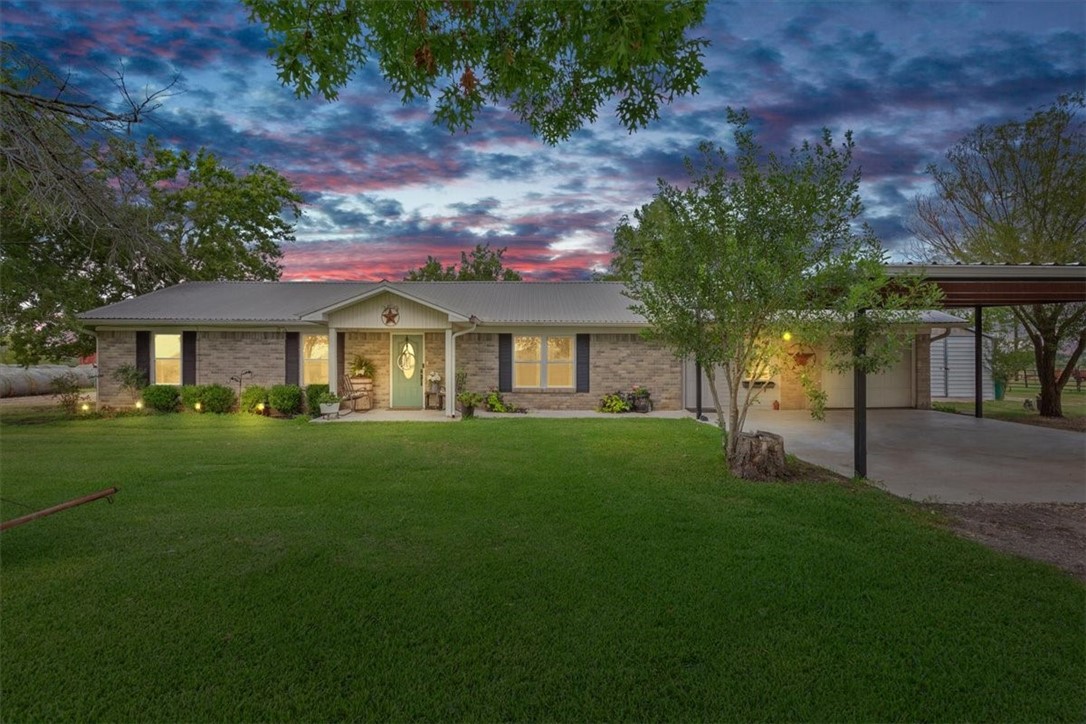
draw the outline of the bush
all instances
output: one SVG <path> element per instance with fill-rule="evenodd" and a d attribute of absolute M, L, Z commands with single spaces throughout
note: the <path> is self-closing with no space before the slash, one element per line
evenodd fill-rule
<path fill-rule="evenodd" d="M 519 407 L 505 401 L 501 393 L 496 390 L 491 390 L 487 395 L 485 399 L 485 404 L 488 410 L 492 412 L 503 413 L 527 413 L 527 408 Z"/>
<path fill-rule="evenodd" d="M 203 411 L 220 414 L 233 412 L 237 402 L 236 394 L 232 388 L 219 384 L 203 385 L 201 400 Z"/>
<path fill-rule="evenodd" d="M 139 394 L 148 384 L 147 374 L 143 371 L 139 370 L 135 365 L 127 364 L 116 368 L 112 375 L 113 379 L 118 383 L 121 388 Z"/>
<path fill-rule="evenodd" d="M 205 386 L 201 385 L 185 385 L 180 388 L 180 398 L 182 409 L 191 411 L 195 411 L 197 402 L 202 402 Z"/>
<path fill-rule="evenodd" d="M 53 379 L 51 385 L 54 396 L 58 399 L 60 406 L 64 409 L 67 414 L 72 415 L 76 414 L 79 404 L 82 399 L 80 392 L 80 388 L 78 379 L 74 373 L 68 372 Z"/>
<path fill-rule="evenodd" d="M 257 385 L 250 385 L 245 388 L 241 396 L 240 405 L 240 410 L 251 413 L 260 413 L 259 405 L 268 405 L 268 392 L 267 388 Z"/>
<path fill-rule="evenodd" d="M 306 408 L 307 412 L 312 416 L 318 416 L 320 413 L 319 409 L 320 399 L 324 394 L 329 394 L 329 384 L 310 384 L 305 388 Z"/>
<path fill-rule="evenodd" d="M 180 391 L 177 386 L 169 385 L 151 385 L 144 388 L 142 392 L 142 398 L 146 406 L 151 409 L 161 412 L 176 412 L 180 404 Z"/>
<path fill-rule="evenodd" d="M 301 388 L 296 385 L 281 384 L 272 386 L 269 391 L 268 401 L 272 409 L 284 415 L 292 416 L 298 414 L 302 411 L 303 395 Z"/>
<path fill-rule="evenodd" d="M 625 394 L 618 392 L 609 394 L 605 395 L 601 398 L 598 411 L 608 413 L 623 413 L 628 412 L 632 409 Z"/>

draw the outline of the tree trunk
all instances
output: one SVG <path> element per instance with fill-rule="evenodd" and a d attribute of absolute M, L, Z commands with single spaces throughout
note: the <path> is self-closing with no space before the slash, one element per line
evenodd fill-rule
<path fill-rule="evenodd" d="M 768 481 L 782 478 L 786 471 L 785 453 L 783 439 L 780 435 L 761 431 L 754 433 L 739 432 L 735 437 L 735 453 L 728 458 L 729 468 L 733 475 L 747 480 Z"/>
<path fill-rule="evenodd" d="M 1046 345 L 1037 354 L 1038 368 L 1038 382 L 1040 389 L 1038 409 L 1039 415 L 1045 417 L 1063 417 L 1061 391 L 1055 371 L 1056 350 Z"/>

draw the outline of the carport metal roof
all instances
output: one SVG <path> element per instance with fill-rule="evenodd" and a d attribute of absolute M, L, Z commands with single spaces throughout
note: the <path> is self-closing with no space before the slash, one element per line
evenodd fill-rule
<path fill-rule="evenodd" d="M 1077 263 L 1067 265 L 1045 264 L 925 264 L 886 265 L 890 277 L 920 274 L 927 280 L 939 286 L 944 296 L 943 305 L 947 307 L 973 307 L 975 311 L 975 417 L 983 418 L 982 371 L 982 311 L 984 307 L 1055 303 L 1086 302 L 1086 264 Z M 866 477 L 867 467 L 866 375 L 857 368 L 854 372 L 854 468 L 857 476 Z"/>
<path fill-rule="evenodd" d="M 1067 302 L 1086 302 L 1086 265 L 1079 263 L 1070 265 L 1028 264 L 926 264 L 887 265 L 887 272 L 891 277 L 909 274 L 921 274 L 927 280 L 939 286 L 943 293 L 943 307 L 1012 306 L 1016 305 Z"/>

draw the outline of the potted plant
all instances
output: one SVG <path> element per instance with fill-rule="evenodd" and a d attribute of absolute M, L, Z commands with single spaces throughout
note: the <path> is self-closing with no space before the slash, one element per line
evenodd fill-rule
<path fill-rule="evenodd" d="M 638 385 L 634 385 L 630 394 L 631 401 L 631 406 L 635 412 L 642 413 L 647 413 L 653 411 L 653 404 L 650 398 L 650 392 L 646 387 Z"/>
<path fill-rule="evenodd" d="M 372 379 L 375 373 L 374 363 L 362 355 L 356 354 L 353 357 L 349 365 L 349 373 L 351 377 L 369 378 Z"/>
<path fill-rule="evenodd" d="M 434 370 L 426 377 L 429 383 L 429 392 L 432 394 L 438 394 L 440 391 L 440 384 L 442 379 L 441 375 L 438 371 Z"/>
<path fill-rule="evenodd" d="M 316 400 L 319 406 L 321 415 L 327 416 L 338 415 L 341 401 L 339 397 L 329 391 L 324 391 L 317 395 Z"/>
<path fill-rule="evenodd" d="M 475 407 L 483 403 L 484 399 L 482 395 L 478 393 L 465 391 L 458 394 L 457 399 L 461 406 L 462 413 L 464 418 L 469 418 L 474 417 Z"/>

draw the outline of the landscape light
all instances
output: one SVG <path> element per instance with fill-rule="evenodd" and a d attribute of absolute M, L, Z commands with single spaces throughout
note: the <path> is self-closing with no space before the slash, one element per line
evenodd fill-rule
<path fill-rule="evenodd" d="M 259 402 L 256 406 L 257 411 L 259 412 L 263 412 L 265 408 L 265 403 L 261 402 Z"/>
<path fill-rule="evenodd" d="M 194 404 L 194 409 L 199 413 L 202 409 L 202 403 L 198 401 Z"/>
<path fill-rule="evenodd" d="M 90 408 L 88 403 L 83 403 L 81 406 L 81 410 L 84 412 L 88 412 Z"/>
<path fill-rule="evenodd" d="M 791 340 L 792 338 L 792 333 L 788 331 L 785 331 L 782 335 L 782 339 L 787 342 Z"/>
<path fill-rule="evenodd" d="M 135 402 L 135 406 L 137 410 L 142 410 L 144 405 L 142 400 L 138 400 Z"/>

